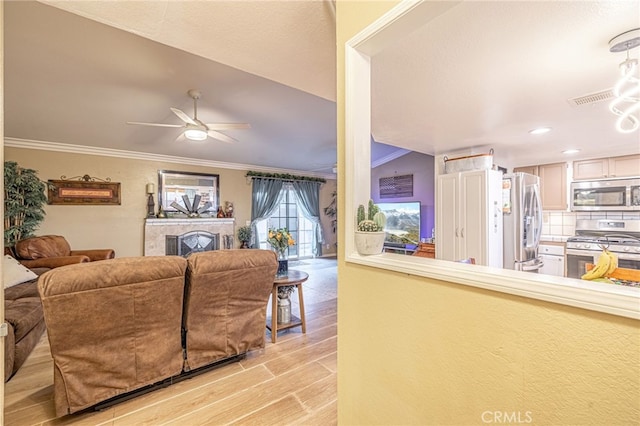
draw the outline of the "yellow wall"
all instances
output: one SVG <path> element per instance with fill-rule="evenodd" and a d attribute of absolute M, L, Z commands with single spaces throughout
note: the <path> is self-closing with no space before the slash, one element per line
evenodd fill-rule
<path fill-rule="evenodd" d="M 36 169 L 41 180 L 58 179 L 63 175 L 70 178 L 87 174 L 104 179 L 108 177 L 114 182 L 121 182 L 121 206 L 101 206 L 81 205 L 71 206 L 47 205 L 45 220 L 37 231 L 36 235 L 55 234 L 65 236 L 73 249 L 114 248 L 118 257 L 143 255 L 144 221 L 147 211 L 146 183 L 152 182 L 158 185 L 157 170 L 171 170 L 220 174 L 220 200 L 233 202 L 236 229 L 251 218 L 251 185 L 245 178 L 246 171 L 140 160 L 5 147 L 5 160 L 18 162 L 19 166 Z M 324 255 L 335 250 L 335 235 L 331 233 L 330 220 L 321 214 L 323 228 L 329 249 L 323 247 Z M 336 182 L 331 180 L 321 186 L 320 203 L 321 208 L 329 204 L 331 192 L 335 189 Z M 157 210 L 157 196 L 153 196 L 155 201 Z"/>
<path fill-rule="evenodd" d="M 640 417 L 640 329 L 638 321 L 535 300 L 345 263 L 343 249 L 339 251 L 338 344 L 338 422 L 345 425 L 434 424 L 566 424 L 621 425 L 638 424 Z M 338 138 L 339 170 L 344 170 L 344 43 L 393 6 L 393 2 L 339 2 L 337 6 L 338 80 Z M 340 211 L 340 222 L 353 219 L 350 212 Z M 344 194 L 344 179 L 339 179 L 339 194 Z"/>

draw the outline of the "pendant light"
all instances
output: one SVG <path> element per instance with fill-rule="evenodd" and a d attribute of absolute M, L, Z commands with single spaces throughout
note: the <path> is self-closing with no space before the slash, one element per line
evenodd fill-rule
<path fill-rule="evenodd" d="M 640 121 L 638 112 L 640 111 L 640 79 L 638 76 L 638 60 L 630 57 L 629 51 L 634 48 L 640 46 L 640 27 L 623 33 L 610 40 L 609 45 L 609 50 L 614 53 L 626 51 L 627 55 L 626 60 L 620 64 L 620 70 L 622 75 L 614 87 L 613 91 L 615 98 L 609 106 L 610 111 L 617 115 L 616 128 L 620 133 L 630 133 L 640 129 Z"/>

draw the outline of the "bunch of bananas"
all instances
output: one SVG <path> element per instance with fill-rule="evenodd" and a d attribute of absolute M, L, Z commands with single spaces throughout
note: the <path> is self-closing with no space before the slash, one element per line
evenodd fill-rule
<path fill-rule="evenodd" d="M 585 280 L 593 280 L 598 279 L 602 277 L 609 276 L 618 266 L 618 259 L 616 255 L 610 252 L 606 249 L 603 249 L 603 251 L 600 255 L 596 264 L 593 269 L 592 269 L 580 277 Z"/>

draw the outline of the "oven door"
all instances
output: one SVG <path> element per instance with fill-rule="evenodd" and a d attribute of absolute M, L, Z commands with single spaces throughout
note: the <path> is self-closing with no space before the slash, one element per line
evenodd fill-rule
<path fill-rule="evenodd" d="M 589 263 L 595 264 L 602 251 L 577 250 L 567 249 L 566 252 L 566 269 L 567 277 L 579 279 L 586 273 L 586 264 Z"/>
<path fill-rule="evenodd" d="M 566 249 L 566 263 L 567 277 L 579 279 L 586 273 L 586 263 L 596 264 L 599 257 L 602 252 L 601 251 Z M 640 254 L 615 253 L 618 257 L 618 267 L 622 268 L 635 269 L 640 270 Z"/>

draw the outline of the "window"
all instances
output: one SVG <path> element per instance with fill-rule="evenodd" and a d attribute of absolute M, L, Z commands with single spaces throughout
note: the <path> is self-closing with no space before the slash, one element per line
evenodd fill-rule
<path fill-rule="evenodd" d="M 263 249 L 271 249 L 266 241 L 267 237 L 267 232 L 269 228 L 287 228 L 296 242 L 294 246 L 289 247 L 289 258 L 301 258 L 313 256 L 312 244 L 313 230 L 313 223 L 304 217 L 298 205 L 298 201 L 295 192 L 290 184 L 285 184 L 282 190 L 278 208 L 269 219 L 261 221 L 257 224 L 259 245 Z"/>

